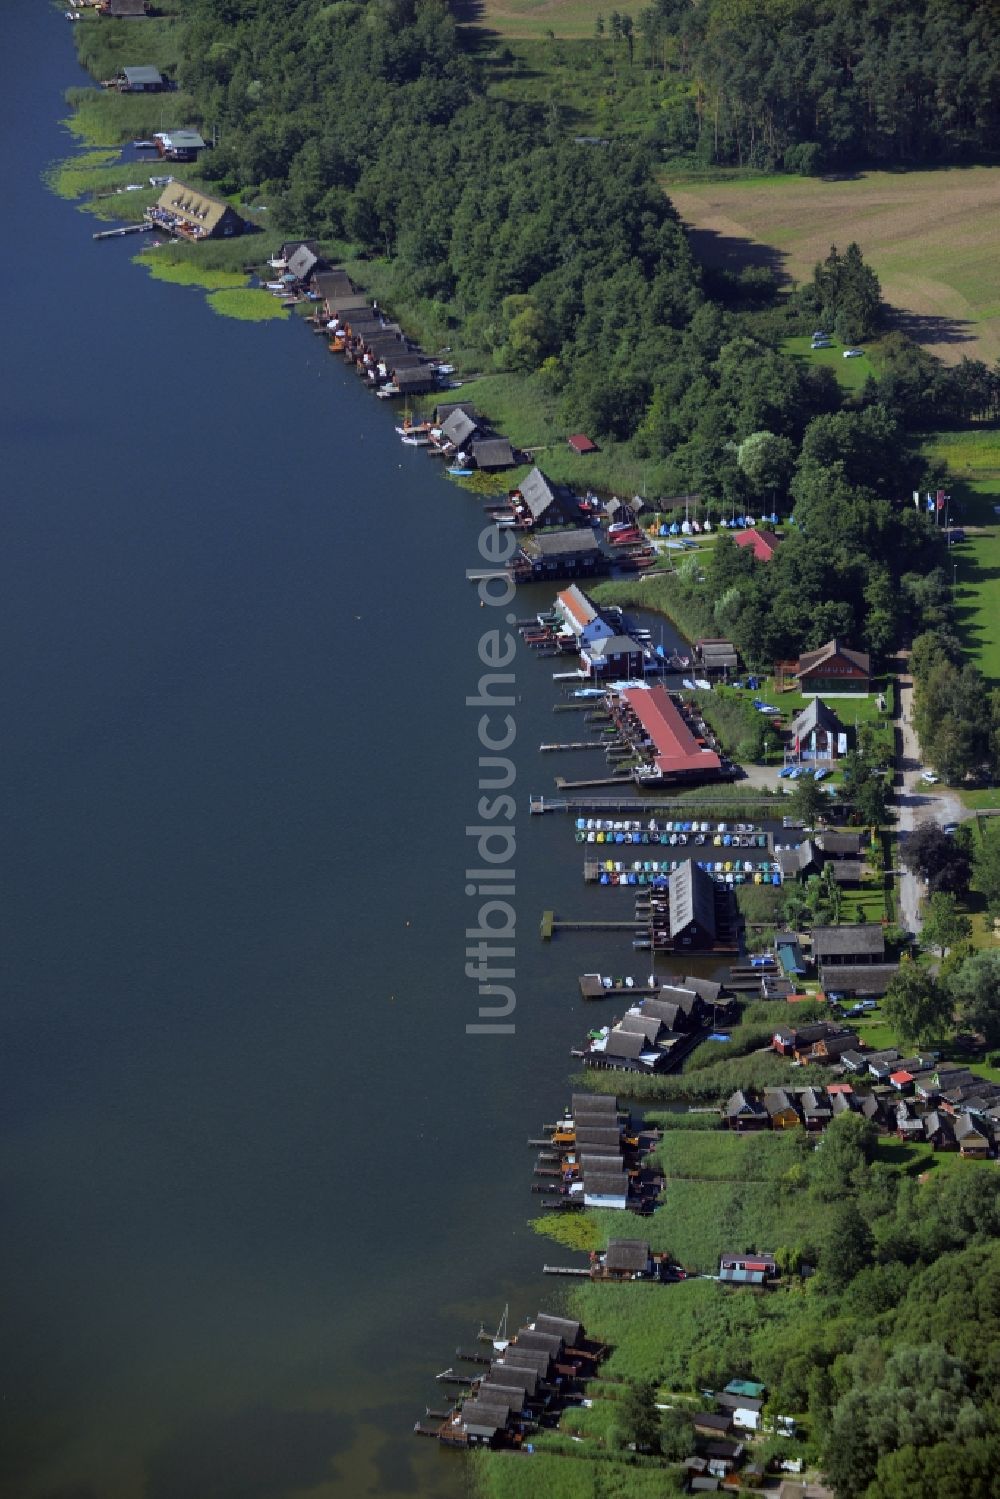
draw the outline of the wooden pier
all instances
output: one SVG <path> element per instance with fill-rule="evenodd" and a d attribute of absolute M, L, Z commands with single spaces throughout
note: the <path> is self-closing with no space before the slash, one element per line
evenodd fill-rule
<path fill-rule="evenodd" d="M 573 750 L 599 750 L 607 747 L 607 741 L 601 740 L 599 741 L 588 741 L 557 743 L 542 743 L 539 747 L 540 752 L 568 751 Z"/>
<path fill-rule="evenodd" d="M 124 226 L 108 230 L 95 232 L 92 237 L 96 241 L 122 237 L 136 233 L 148 232 L 157 226 L 144 222 Z"/>
<path fill-rule="evenodd" d="M 589 1268 L 543 1265 L 543 1273 L 547 1275 L 590 1278 L 591 1273 Z"/>
<path fill-rule="evenodd" d="M 567 920 L 557 919 L 553 911 L 547 910 L 543 912 L 540 927 L 541 940 L 549 940 L 560 931 L 607 931 L 626 932 L 634 935 L 647 932 L 647 923 L 639 920 Z"/>

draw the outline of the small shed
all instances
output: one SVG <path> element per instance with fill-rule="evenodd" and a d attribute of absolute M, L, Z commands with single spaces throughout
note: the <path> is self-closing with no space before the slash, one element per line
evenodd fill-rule
<path fill-rule="evenodd" d="M 147 17 L 150 9 L 149 0 L 102 0 L 99 9 L 101 15 L 116 19 L 135 19 Z"/>
<path fill-rule="evenodd" d="M 158 69 L 150 65 L 122 67 L 118 75 L 118 87 L 120 92 L 162 92 L 166 87 L 166 81 Z"/>
<path fill-rule="evenodd" d="M 584 455 L 600 451 L 598 445 L 591 440 L 586 434 L 578 433 L 569 436 L 567 440 L 569 448 L 578 455 Z"/>
<path fill-rule="evenodd" d="M 780 544 L 780 538 L 773 532 L 752 527 L 734 534 L 734 540 L 737 547 L 750 551 L 758 562 L 770 562 Z"/>

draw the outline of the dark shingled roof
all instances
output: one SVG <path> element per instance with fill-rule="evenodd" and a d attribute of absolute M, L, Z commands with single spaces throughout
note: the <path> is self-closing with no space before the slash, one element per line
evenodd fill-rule
<path fill-rule="evenodd" d="M 597 1114 L 611 1119 L 617 1122 L 618 1110 L 617 1098 L 613 1095 L 607 1094 L 585 1093 L 573 1093 L 571 1100 L 571 1110 L 573 1117 L 577 1118 L 583 1114 Z"/>
<path fill-rule="evenodd" d="M 577 1320 L 547 1313 L 539 1312 L 535 1319 L 535 1330 L 554 1334 L 563 1338 L 567 1347 L 572 1347 L 577 1345 L 583 1333 L 583 1324 Z"/>
<path fill-rule="evenodd" d="M 604 1259 L 605 1269 L 631 1273 L 638 1273 L 645 1270 L 649 1262 L 650 1252 L 648 1242 L 636 1239 L 611 1239 L 608 1244 Z"/>
<path fill-rule="evenodd" d="M 834 926 L 817 926 L 813 928 L 812 939 L 813 956 L 821 961 L 826 956 L 840 956 L 858 954 L 869 954 L 881 956 L 884 952 L 884 935 L 881 926 L 873 923 L 845 924 Z"/>
<path fill-rule="evenodd" d="M 510 441 L 506 438 L 490 438 L 479 440 L 473 443 L 471 448 L 472 456 L 479 469 L 497 469 L 513 466 L 515 459 Z"/>
<path fill-rule="evenodd" d="M 570 530 L 550 533 L 546 532 L 528 536 L 523 543 L 522 550 L 529 559 L 540 557 L 557 557 L 565 555 L 596 553 L 600 550 L 598 540 L 590 528 L 575 528 Z"/>
<path fill-rule="evenodd" d="M 575 1132 L 576 1146 L 582 1150 L 596 1150 L 605 1151 L 609 1148 L 613 1150 L 621 1145 L 621 1131 L 619 1126 L 611 1126 L 600 1128 L 596 1126 L 581 1126 L 577 1127 Z"/>

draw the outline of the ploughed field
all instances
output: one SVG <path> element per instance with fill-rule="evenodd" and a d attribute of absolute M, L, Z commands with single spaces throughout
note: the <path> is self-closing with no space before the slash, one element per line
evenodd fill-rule
<path fill-rule="evenodd" d="M 665 181 L 664 186 L 683 219 L 693 229 L 696 254 L 706 263 L 734 268 L 747 264 L 768 264 L 788 280 L 804 281 L 834 243 L 840 248 L 855 240 L 878 275 L 897 326 L 950 364 L 966 356 L 994 363 L 1000 356 L 1000 260 L 995 250 L 1000 227 L 1000 168 L 972 167 L 929 171 L 860 173 L 845 180 L 783 176 L 701 182 Z"/>

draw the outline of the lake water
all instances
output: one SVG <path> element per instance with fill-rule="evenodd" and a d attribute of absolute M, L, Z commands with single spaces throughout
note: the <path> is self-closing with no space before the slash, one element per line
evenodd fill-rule
<path fill-rule="evenodd" d="M 0 509 L 0 687 L 4 712 L 4 928 L 2 1150 L 6 1219 L 0 1254 L 5 1301 L 0 1491 L 20 1499 L 281 1499 L 285 1496 L 454 1496 L 464 1491 L 462 1460 L 410 1435 L 413 1421 L 442 1394 L 432 1375 L 509 1301 L 517 1318 L 556 1298 L 540 1277 L 545 1245 L 529 1228 L 532 1155 L 524 1142 L 567 1098 L 568 1050 L 588 1028 L 574 979 L 587 969 L 643 972 L 623 938 L 538 941 L 540 912 L 624 914 L 630 897 L 586 888 L 568 820 L 526 817 L 529 791 L 551 791 L 556 760 L 536 753 L 553 731 L 551 663 L 517 655 L 517 1010 L 514 1036 L 467 1036 L 477 1001 L 464 972 L 464 934 L 477 905 L 463 894 L 478 793 L 476 714 L 464 705 L 482 670 L 476 647 L 486 619 L 462 571 L 475 563 L 481 504 L 448 484 L 427 455 L 399 447 L 390 413 L 300 325 L 245 325 L 216 317 L 198 292 L 155 283 L 131 263 L 137 241 L 92 242 L 93 222 L 45 191 L 41 171 L 69 148 L 61 92 L 81 79 L 62 14 L 39 1 L 6 7 L 0 90 L 7 148 L 0 163 L 9 255 L 3 298 L 3 485 Z"/>

